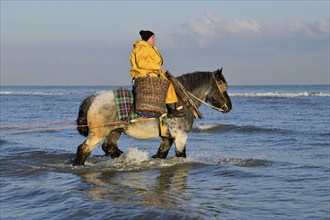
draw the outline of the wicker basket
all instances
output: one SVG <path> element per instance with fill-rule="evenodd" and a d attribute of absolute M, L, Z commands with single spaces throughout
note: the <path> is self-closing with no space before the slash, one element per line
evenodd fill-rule
<path fill-rule="evenodd" d="M 162 77 L 151 77 L 148 75 L 145 77 L 140 77 L 135 80 L 135 91 L 136 111 L 139 113 L 144 113 L 156 116 L 160 116 L 166 112 L 165 104 L 167 92 L 169 87 L 170 82 Z"/>

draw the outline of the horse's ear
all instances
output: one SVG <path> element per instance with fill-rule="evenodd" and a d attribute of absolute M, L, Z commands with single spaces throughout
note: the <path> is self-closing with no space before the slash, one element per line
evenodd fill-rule
<path fill-rule="evenodd" d="M 222 66 L 221 69 L 217 69 L 217 71 L 216 72 L 221 75 L 222 73 Z"/>
<path fill-rule="evenodd" d="M 221 80 L 226 83 L 226 81 L 222 73 L 223 68 L 221 67 L 222 68 L 217 70 L 217 75 L 219 78 L 219 80 Z"/>

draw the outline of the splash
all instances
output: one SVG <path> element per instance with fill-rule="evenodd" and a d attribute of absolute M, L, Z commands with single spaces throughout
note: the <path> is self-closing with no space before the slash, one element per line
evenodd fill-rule
<path fill-rule="evenodd" d="M 150 162 L 151 158 L 149 156 L 148 152 L 140 150 L 136 148 L 128 148 L 127 151 L 118 158 L 113 159 L 109 159 L 108 156 L 104 161 L 104 158 L 98 161 L 94 161 L 94 165 L 101 168 L 111 169 L 110 170 L 114 169 L 118 171 L 126 171 L 139 170 L 147 168 L 150 166 Z"/>
<path fill-rule="evenodd" d="M 136 148 L 129 148 L 127 152 L 124 154 L 124 158 L 123 158 L 125 163 L 130 164 L 141 164 L 142 162 L 150 160 L 150 158 L 148 152 L 139 150 Z"/>

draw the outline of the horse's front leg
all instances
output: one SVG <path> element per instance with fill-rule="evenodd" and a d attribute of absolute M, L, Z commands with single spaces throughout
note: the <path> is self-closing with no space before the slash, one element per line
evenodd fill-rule
<path fill-rule="evenodd" d="M 172 138 L 168 138 L 162 137 L 162 138 L 159 149 L 158 148 L 157 154 L 153 155 L 152 158 L 160 158 L 164 159 L 166 158 L 171 147 L 173 143 L 173 139 Z"/>
<path fill-rule="evenodd" d="M 119 149 L 117 145 L 117 141 L 118 141 L 120 137 L 122 132 L 121 129 L 117 129 L 110 132 L 108 136 L 106 138 L 103 144 L 102 143 L 102 148 L 106 155 L 107 156 L 111 156 L 111 158 L 115 158 L 120 156 L 123 152 Z"/>
<path fill-rule="evenodd" d="M 175 140 L 175 144 L 176 150 L 175 148 L 176 157 L 181 157 L 186 158 L 186 147 L 187 137 L 187 133 L 183 132 L 180 132 L 177 136 L 176 134 Z"/>

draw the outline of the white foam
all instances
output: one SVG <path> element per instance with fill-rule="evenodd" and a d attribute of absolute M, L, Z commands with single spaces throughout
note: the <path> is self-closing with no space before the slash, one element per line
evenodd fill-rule
<path fill-rule="evenodd" d="M 215 129 L 219 127 L 220 125 L 221 124 L 213 123 L 208 124 L 204 123 L 197 123 L 193 125 L 193 128 L 200 131 L 205 131 Z"/>
<path fill-rule="evenodd" d="M 330 93 L 316 92 L 296 92 L 290 93 L 272 92 L 264 92 L 260 93 L 232 93 L 228 94 L 232 97 L 234 96 L 243 97 L 300 97 L 317 96 L 330 96 Z"/>
<path fill-rule="evenodd" d="M 65 95 L 69 93 L 55 92 L 45 92 L 29 91 L 0 91 L 0 95 Z"/>
<path fill-rule="evenodd" d="M 127 152 L 125 153 L 124 162 L 130 164 L 134 163 L 135 164 L 139 164 L 150 159 L 148 152 L 139 150 L 136 148 L 129 148 Z"/>

